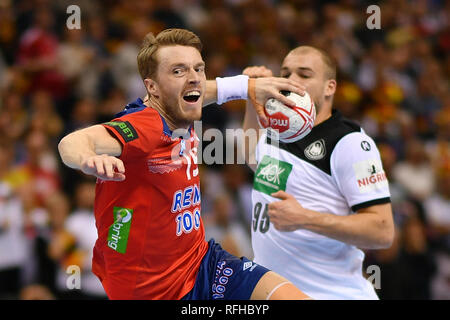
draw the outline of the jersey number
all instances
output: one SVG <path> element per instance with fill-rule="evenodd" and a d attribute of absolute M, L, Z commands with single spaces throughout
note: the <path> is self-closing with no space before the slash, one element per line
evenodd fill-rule
<path fill-rule="evenodd" d="M 196 177 L 198 174 L 198 166 L 197 168 L 192 170 L 192 177 L 191 174 L 191 169 L 192 163 L 195 165 L 197 165 L 197 148 L 195 147 L 190 150 L 188 155 L 184 154 L 183 155 L 183 156 L 186 160 L 187 164 L 186 175 L 188 180 L 191 180 L 193 175 L 193 177 Z M 192 158 L 192 162 L 191 160 Z"/>
<path fill-rule="evenodd" d="M 200 209 L 196 208 L 193 215 L 190 211 L 186 211 L 183 213 L 178 214 L 176 218 L 175 218 L 177 225 L 176 231 L 176 235 L 179 236 L 183 233 L 190 233 L 193 229 L 198 230 L 200 226 L 200 219 L 201 221 L 200 213 Z"/>
<path fill-rule="evenodd" d="M 265 204 L 263 210 L 263 205 L 261 202 L 257 202 L 254 207 L 253 214 L 252 224 L 253 230 L 254 232 L 258 232 L 258 226 L 261 233 L 265 233 L 269 230 L 270 224 L 270 219 L 268 213 L 268 204 Z"/>

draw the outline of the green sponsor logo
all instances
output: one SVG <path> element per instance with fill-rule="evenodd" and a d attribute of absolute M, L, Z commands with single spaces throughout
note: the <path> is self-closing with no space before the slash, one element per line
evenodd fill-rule
<path fill-rule="evenodd" d="M 127 121 L 122 122 L 120 121 L 113 121 L 111 122 L 107 122 L 103 124 L 113 127 L 121 136 L 122 136 L 125 141 L 125 142 L 129 142 L 138 138 L 137 132 L 136 131 L 132 125 Z"/>
<path fill-rule="evenodd" d="M 292 170 L 292 164 L 265 155 L 260 163 L 259 163 L 255 174 L 253 187 L 254 189 L 269 195 L 280 190 L 286 191 L 286 186 L 288 177 Z"/>
<path fill-rule="evenodd" d="M 109 229 L 107 245 L 114 250 L 120 253 L 124 254 L 126 251 L 128 239 L 129 234 L 133 215 L 133 210 L 131 209 L 119 207 L 114 207 L 113 212 L 114 218 L 114 222 Z"/>

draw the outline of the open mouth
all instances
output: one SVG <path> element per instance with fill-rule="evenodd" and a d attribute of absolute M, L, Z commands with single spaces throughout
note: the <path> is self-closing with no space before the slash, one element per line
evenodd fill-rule
<path fill-rule="evenodd" d="M 198 101 L 201 95 L 199 91 L 188 91 L 183 97 L 184 100 L 189 103 L 194 103 Z"/>

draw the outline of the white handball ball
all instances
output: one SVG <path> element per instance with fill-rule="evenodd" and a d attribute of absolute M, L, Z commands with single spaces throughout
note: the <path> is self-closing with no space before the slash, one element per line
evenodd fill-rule
<path fill-rule="evenodd" d="M 287 91 L 282 91 L 282 94 L 294 102 L 297 106 L 293 107 L 289 107 L 274 98 L 268 100 L 265 105 L 265 112 L 269 122 L 269 126 L 265 126 L 260 123 L 261 126 L 268 129 L 268 136 L 286 143 L 296 142 L 309 134 L 313 127 L 316 116 L 316 112 L 314 103 L 306 91 L 303 97 L 295 93 Z"/>

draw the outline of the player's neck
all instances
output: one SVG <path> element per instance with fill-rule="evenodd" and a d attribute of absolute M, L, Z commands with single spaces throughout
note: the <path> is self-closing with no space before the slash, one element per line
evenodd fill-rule
<path fill-rule="evenodd" d="M 148 98 L 148 96 L 147 95 L 144 99 L 144 105 L 145 105 L 154 109 L 158 111 L 158 112 L 164 119 L 167 125 L 171 131 L 174 131 L 178 129 L 184 129 L 188 130 L 190 126 L 190 124 L 178 124 L 174 121 L 170 115 L 162 105 L 161 102 L 153 97 Z"/>
<path fill-rule="evenodd" d="M 331 107 L 329 108 L 323 108 L 316 116 L 315 123 L 314 121 L 314 126 L 316 126 L 325 121 L 329 119 L 332 115 Z"/>

